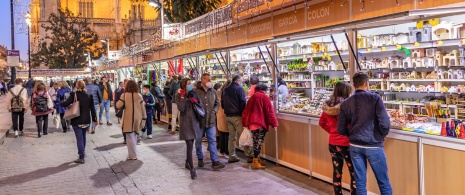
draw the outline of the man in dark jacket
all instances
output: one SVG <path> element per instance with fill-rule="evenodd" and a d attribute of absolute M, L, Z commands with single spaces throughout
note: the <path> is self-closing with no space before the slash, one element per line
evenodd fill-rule
<path fill-rule="evenodd" d="M 142 96 L 145 103 L 146 112 L 147 116 L 145 128 L 141 131 L 143 132 L 147 131 L 147 137 L 148 139 L 152 139 L 152 117 L 154 113 L 155 99 L 155 98 L 150 92 L 150 86 L 148 85 L 144 85 L 143 88 Z"/>
<path fill-rule="evenodd" d="M 92 79 L 89 76 L 86 80 L 86 86 L 87 94 L 92 95 L 95 108 L 96 112 L 97 113 L 102 101 L 102 97 L 100 89 L 98 85 L 94 84 Z M 95 133 L 95 127 L 93 123 L 92 124 L 91 133 Z"/>
<path fill-rule="evenodd" d="M 110 121 L 110 113 L 109 111 L 111 103 L 113 100 L 113 93 L 110 84 L 109 85 L 108 80 L 106 77 L 102 77 L 101 80 L 101 82 L 99 86 L 100 93 L 102 94 L 102 100 L 99 115 L 99 119 L 100 119 L 99 123 L 102 124 L 103 124 L 102 117 L 104 109 L 105 110 L 106 116 L 106 121 L 108 126 L 111 126 L 112 124 Z"/>
<path fill-rule="evenodd" d="M 120 99 L 122 95 L 123 93 L 124 95 L 124 87 L 123 82 L 119 82 L 119 85 L 117 89 L 116 89 L 114 102 L 116 105 L 116 101 L 117 103 Z M 115 113 L 119 112 L 117 111 L 119 110 L 115 107 L 117 106 L 114 106 L 115 110 Z M 120 123 L 120 118 L 118 118 L 118 123 Z"/>
<path fill-rule="evenodd" d="M 176 129 L 178 117 L 179 112 L 177 108 L 175 96 L 179 89 L 180 89 L 180 85 L 179 81 L 182 79 L 180 75 L 179 78 L 176 75 L 172 77 L 171 85 L 169 93 L 172 99 L 172 119 L 171 124 L 172 128 L 170 133 L 173 134 L 174 134 Z"/>
<path fill-rule="evenodd" d="M 169 79 L 165 84 L 164 88 L 163 89 L 163 93 L 165 97 L 165 104 L 168 117 L 168 131 L 171 131 L 172 125 L 171 127 L 172 115 L 172 98 L 169 93 L 171 85 L 171 81 Z"/>
<path fill-rule="evenodd" d="M 28 97 L 31 97 L 32 93 L 32 89 L 34 88 L 35 82 L 31 79 L 33 78 L 29 78 L 29 79 L 26 84 L 27 91 Z"/>
<path fill-rule="evenodd" d="M 392 195 L 392 190 L 388 175 L 388 169 L 385 154 L 383 149 L 383 145 L 385 138 L 388 134 L 390 129 L 390 120 L 385 108 L 382 98 L 378 95 L 374 93 L 367 92 L 369 84 L 369 77 L 364 73 L 356 73 L 353 77 L 353 84 L 356 90 L 354 94 L 342 103 L 340 107 L 340 113 L 338 119 L 338 132 L 342 135 L 348 136 L 350 143 L 350 153 L 355 173 L 355 178 L 358 194 L 367 194 L 366 185 L 366 174 L 367 170 L 366 161 L 368 161 L 377 179 L 381 194 Z"/>
<path fill-rule="evenodd" d="M 201 77 L 201 84 L 195 89 L 198 95 L 204 105 L 205 117 L 201 119 L 200 123 L 200 127 L 202 132 L 196 139 L 195 144 L 198 161 L 198 166 L 203 168 L 204 164 L 203 160 L 202 143 L 202 139 L 204 134 L 206 135 L 208 143 L 208 147 L 207 148 L 210 153 L 210 157 L 212 162 L 212 168 L 215 170 L 220 169 L 225 167 L 224 163 L 219 162 L 217 153 L 216 140 L 216 113 L 218 112 L 220 104 L 219 103 L 216 90 L 213 89 L 213 84 L 210 75 L 205 73 Z"/>
<path fill-rule="evenodd" d="M 236 137 L 240 136 L 243 130 L 242 121 L 242 113 L 245 108 L 246 104 L 246 100 L 244 91 L 241 86 L 243 82 L 242 77 L 238 75 L 233 77 L 231 85 L 225 88 L 222 94 L 221 102 L 221 106 L 224 110 L 228 126 L 229 134 L 228 148 L 230 157 L 229 157 L 228 163 L 240 162 L 235 152 L 236 147 L 235 145 L 236 141 Z M 245 146 L 244 151 L 247 157 L 247 162 L 251 164 L 253 157 L 253 151 L 250 146 Z"/>

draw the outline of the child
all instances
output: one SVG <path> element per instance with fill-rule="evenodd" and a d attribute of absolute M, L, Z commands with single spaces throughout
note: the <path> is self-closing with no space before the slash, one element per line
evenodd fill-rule
<path fill-rule="evenodd" d="M 152 119 L 154 112 L 155 101 L 154 97 L 150 92 L 150 86 L 148 85 L 144 85 L 143 88 L 143 92 L 142 96 L 145 103 L 147 117 L 146 124 L 145 128 L 141 131 L 144 132 L 147 130 L 147 137 L 148 139 L 152 139 Z"/>

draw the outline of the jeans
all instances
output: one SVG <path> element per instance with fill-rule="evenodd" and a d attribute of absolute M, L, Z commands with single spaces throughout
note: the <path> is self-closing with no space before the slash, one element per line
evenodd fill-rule
<path fill-rule="evenodd" d="M 97 104 L 94 105 L 96 112 L 97 113 L 99 113 L 99 108 L 101 107 Z M 95 123 L 91 122 L 91 128 L 95 128 L 94 124 Z M 102 118 L 97 118 L 97 121 L 100 121 L 98 120 Z"/>
<path fill-rule="evenodd" d="M 147 116 L 146 123 L 144 130 L 143 128 L 143 132 L 147 131 L 147 135 L 152 135 L 152 124 L 153 126 L 152 122 L 153 123 L 152 119 L 153 113 L 154 115 L 153 111 L 148 111 L 146 112 Z"/>
<path fill-rule="evenodd" d="M 350 151 L 348 146 L 338 146 L 329 144 L 329 150 L 332 158 L 333 170 L 333 181 L 334 193 L 337 195 L 342 195 L 342 182 L 343 167 L 344 161 L 346 162 L 349 172 L 351 180 L 350 191 L 352 195 L 356 195 L 356 186 L 354 178 L 354 170 L 352 161 L 350 157 Z"/>
<path fill-rule="evenodd" d="M 85 154 L 86 138 L 86 130 L 87 132 L 88 128 L 80 128 L 79 126 L 75 125 L 73 125 L 74 133 L 75 131 L 76 140 L 78 151 L 79 157 L 80 159 L 84 159 Z"/>
<path fill-rule="evenodd" d="M 355 177 L 357 193 L 359 195 L 367 195 L 366 185 L 367 177 L 366 179 L 367 167 L 367 159 L 372 169 L 377 181 L 381 195 L 392 195 L 392 190 L 389 179 L 388 174 L 388 169 L 385 155 L 384 151 L 382 147 L 378 148 L 365 148 L 350 146 L 350 153 L 355 172 Z"/>
<path fill-rule="evenodd" d="M 243 130 L 242 121 L 242 117 L 240 116 L 235 116 L 233 117 L 226 117 L 228 127 L 229 131 L 229 138 L 228 143 L 229 155 L 232 157 L 237 157 L 235 152 L 236 146 L 236 137 L 239 138 Z M 252 157 L 253 155 L 253 151 L 250 146 L 244 146 L 244 152 L 247 157 Z"/>
<path fill-rule="evenodd" d="M 218 160 L 216 142 L 216 127 L 210 127 L 208 128 L 204 128 L 202 133 L 196 138 L 195 143 L 197 158 L 200 159 L 204 159 L 203 153 L 202 150 L 202 139 L 205 132 L 208 141 L 208 145 L 207 149 L 210 153 L 210 157 L 212 162 L 217 162 Z"/>
<path fill-rule="evenodd" d="M 24 112 L 16 112 L 12 112 L 12 118 L 13 130 L 16 131 L 23 131 L 24 119 Z M 19 123 L 18 121 L 19 118 Z M 22 110 L 24 111 L 24 109 Z M 19 129 L 18 127 L 19 125 Z"/>
<path fill-rule="evenodd" d="M 43 131 L 43 134 L 47 134 L 48 124 L 48 115 L 43 115 L 41 116 L 36 116 L 36 123 L 38 128 L 38 132 L 40 135 Z"/>
<path fill-rule="evenodd" d="M 29 98 L 30 97 L 32 96 L 32 88 L 27 88 L 27 92 Z"/>
<path fill-rule="evenodd" d="M 161 110 L 160 104 L 156 104 L 154 108 L 154 110 L 153 117 L 155 121 L 161 121 L 161 117 L 160 119 L 161 115 L 162 109 Z"/>
<path fill-rule="evenodd" d="M 111 101 L 109 100 L 102 100 L 102 102 L 100 107 L 99 118 L 101 122 L 102 120 L 103 111 L 105 110 L 106 116 L 107 123 L 108 122 L 110 122 L 110 112 L 109 112 Z"/>

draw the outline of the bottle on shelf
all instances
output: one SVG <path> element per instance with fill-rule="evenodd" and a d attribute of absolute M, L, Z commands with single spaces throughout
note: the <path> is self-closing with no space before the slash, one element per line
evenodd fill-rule
<path fill-rule="evenodd" d="M 441 132 L 441 136 L 447 136 L 446 122 L 442 122 Z"/>
<path fill-rule="evenodd" d="M 455 124 L 454 120 L 451 120 L 450 123 L 450 131 L 451 137 L 458 137 L 456 135 L 455 128 Z"/>
<path fill-rule="evenodd" d="M 460 131 L 459 138 L 464 139 L 465 137 L 465 129 L 464 124 L 460 124 Z"/>

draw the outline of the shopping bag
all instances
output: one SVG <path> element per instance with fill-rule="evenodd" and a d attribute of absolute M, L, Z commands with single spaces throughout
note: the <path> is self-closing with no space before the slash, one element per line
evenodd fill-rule
<path fill-rule="evenodd" d="M 60 116 L 57 112 L 57 110 L 55 110 L 53 116 L 53 123 L 56 129 L 58 129 L 60 125 Z"/>
<path fill-rule="evenodd" d="M 240 147 L 245 146 L 253 146 L 253 139 L 251 131 L 247 128 L 244 128 L 243 132 L 241 133 L 239 141 L 239 145 Z"/>

